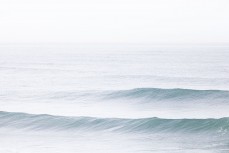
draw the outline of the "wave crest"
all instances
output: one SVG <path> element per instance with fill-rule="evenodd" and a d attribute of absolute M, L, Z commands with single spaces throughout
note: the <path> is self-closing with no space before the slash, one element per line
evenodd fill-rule
<path fill-rule="evenodd" d="M 155 118 L 130 119 L 108 118 L 79 117 L 66 117 L 62 116 L 42 115 L 35 115 L 23 113 L 0 112 L 0 128 L 9 127 L 18 129 L 29 130 L 106 130 L 110 131 L 131 132 L 188 132 L 186 133 L 195 132 L 199 132 L 210 133 L 208 132 L 228 134 L 229 126 L 229 118 L 211 119 L 164 119 L 153 117 Z"/>
<path fill-rule="evenodd" d="M 189 100 L 200 99 L 229 99 L 229 91 L 217 90 L 203 90 L 183 89 L 178 89 L 180 88 L 175 89 L 171 89 L 151 88 L 137 88 L 135 89 L 127 90 L 115 91 L 108 94 L 106 96 L 110 98 L 144 98 L 162 100 L 172 100 L 170 99 L 177 100 L 184 100 L 191 99 Z"/>

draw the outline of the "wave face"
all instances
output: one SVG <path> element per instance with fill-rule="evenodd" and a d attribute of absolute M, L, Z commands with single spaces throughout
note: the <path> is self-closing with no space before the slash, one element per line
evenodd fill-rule
<path fill-rule="evenodd" d="M 9 127 L 18 129 L 35 130 L 106 130 L 110 131 L 131 132 L 176 132 L 183 132 L 188 133 L 192 132 L 203 133 L 209 133 L 228 134 L 229 130 L 229 118 L 213 119 L 166 119 L 156 118 L 130 119 L 106 118 L 81 117 L 66 117 L 62 116 L 40 115 L 34 115 L 21 113 L 0 112 L 0 127 Z"/>
<path fill-rule="evenodd" d="M 132 98 L 130 99 L 138 98 L 142 98 L 159 100 L 163 101 L 164 100 L 188 100 L 207 99 L 220 99 L 229 100 L 229 91 L 217 90 L 202 90 L 182 89 L 171 89 L 151 88 L 135 88 L 137 89 L 125 90 L 117 91 L 109 93 L 110 94 L 105 95 L 105 97 L 112 98 Z"/>
<path fill-rule="evenodd" d="M 223 101 L 225 102 L 229 100 L 229 91 L 223 90 L 205 90 L 185 89 L 177 88 L 173 89 L 153 88 L 132 88 L 134 89 L 124 90 L 111 90 L 113 91 L 108 90 L 86 91 L 81 90 L 71 91 L 65 91 L 49 92 L 34 94 L 28 93 L 23 95 L 19 92 L 17 96 L 16 93 L 7 94 L 13 97 L 14 95 L 17 99 L 22 98 L 23 99 L 30 98 L 36 100 L 42 100 L 42 99 L 47 101 L 50 100 L 64 100 L 68 101 L 68 100 L 72 101 L 82 99 L 106 100 L 125 99 L 140 100 L 144 100 L 148 101 L 152 100 L 157 101 L 193 101 L 200 100 L 204 101 L 205 100 L 209 102 L 209 100 Z"/>

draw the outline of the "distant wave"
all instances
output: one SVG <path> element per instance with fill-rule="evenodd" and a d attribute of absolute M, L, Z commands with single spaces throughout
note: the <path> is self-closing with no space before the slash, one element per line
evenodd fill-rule
<path fill-rule="evenodd" d="M 133 89 L 127 90 L 103 91 L 76 91 L 60 92 L 62 91 L 49 93 L 42 95 L 37 95 L 37 98 L 48 100 L 46 99 L 59 100 L 57 99 L 66 100 L 74 100 L 72 101 L 82 98 L 88 98 L 96 100 L 112 100 L 119 99 L 144 100 L 149 102 L 150 101 L 191 101 L 200 100 L 210 102 L 209 100 L 212 100 L 214 102 L 220 101 L 221 102 L 229 102 L 229 91 L 219 90 L 205 90 L 183 89 L 172 89 L 152 88 L 137 88 Z"/>
<path fill-rule="evenodd" d="M 109 131 L 132 132 L 183 132 L 188 133 L 192 132 L 199 133 L 199 132 L 204 133 L 212 133 L 229 134 L 229 118 L 211 119 L 164 119 L 153 117 L 155 118 L 131 119 L 107 118 L 80 117 L 66 117 L 62 116 L 42 115 L 36 115 L 21 113 L 6 112 L 0 111 L 0 128 L 4 128 L 4 127 L 17 129 L 30 130 L 66 130 L 105 130 Z"/>
<path fill-rule="evenodd" d="M 203 90 L 183 89 L 178 89 L 180 88 L 174 89 L 170 89 L 152 88 L 138 88 L 134 89 L 128 90 L 115 91 L 110 93 L 106 95 L 106 97 L 113 98 L 143 98 L 161 100 L 185 100 L 190 99 L 188 100 L 203 99 L 225 99 L 229 100 L 229 91 L 217 90 Z"/>

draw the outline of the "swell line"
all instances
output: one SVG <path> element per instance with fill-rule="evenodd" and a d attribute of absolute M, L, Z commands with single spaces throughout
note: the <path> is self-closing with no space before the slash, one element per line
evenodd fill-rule
<path fill-rule="evenodd" d="M 73 130 L 106 130 L 110 131 L 131 132 L 183 132 L 188 133 L 192 132 L 197 133 L 214 133 L 229 134 L 229 119 L 228 117 L 217 119 L 211 119 L 213 118 L 205 119 L 165 119 L 154 117 L 150 118 L 132 119 L 110 118 L 81 117 L 76 117 L 56 116 L 48 115 L 44 114 L 38 115 L 22 113 L 9 112 L 5 112 L 1 111 L 0 114 L 0 128 L 10 128 L 28 130 L 55 130 L 59 131 L 64 130 L 64 131 Z"/>
<path fill-rule="evenodd" d="M 162 99 L 160 100 L 167 99 L 192 99 L 215 98 L 228 98 L 229 100 L 229 91 L 221 90 L 204 90 L 184 89 L 177 88 L 173 89 L 169 89 L 153 88 L 134 88 L 136 89 L 127 90 L 115 91 L 106 95 L 110 97 L 111 98 L 125 98 L 123 97 L 130 98 L 147 98 Z"/>
<path fill-rule="evenodd" d="M 229 104 L 229 91 L 223 90 L 206 90 L 184 89 L 179 88 L 173 89 L 151 88 L 133 88 L 135 89 L 123 90 L 108 90 L 102 91 L 104 90 L 96 91 L 82 91 L 78 90 L 72 91 L 52 91 L 37 93 L 22 93 L 22 95 L 19 91 L 18 93 L 13 92 L 1 93 L 0 98 L 2 97 L 7 99 L 7 98 L 11 97 L 19 99 L 34 99 L 43 100 L 41 99 L 48 100 L 72 100 L 72 101 L 80 99 L 88 99 L 86 98 L 97 100 L 104 100 L 129 99 L 144 100 L 151 101 L 149 100 L 162 101 L 194 101 L 198 100 L 207 101 L 211 100 L 212 101 L 217 101 L 228 102 Z"/>

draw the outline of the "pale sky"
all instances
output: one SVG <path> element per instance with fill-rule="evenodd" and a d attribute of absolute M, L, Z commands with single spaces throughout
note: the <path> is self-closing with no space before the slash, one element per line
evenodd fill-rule
<path fill-rule="evenodd" d="M 98 43 L 213 43 L 229 43 L 229 0 L 0 0 L 0 43 L 7 43 L 33 42 L 37 43 L 42 42 Z"/>

